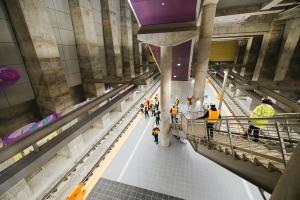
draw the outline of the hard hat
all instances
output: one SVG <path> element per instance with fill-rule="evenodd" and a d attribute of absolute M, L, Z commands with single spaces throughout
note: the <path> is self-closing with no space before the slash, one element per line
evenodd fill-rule
<path fill-rule="evenodd" d="M 272 100 L 267 97 L 264 97 L 261 99 L 262 103 L 263 103 L 267 104 L 272 105 Z"/>
<path fill-rule="evenodd" d="M 210 107 L 215 107 L 215 104 L 210 104 Z"/>

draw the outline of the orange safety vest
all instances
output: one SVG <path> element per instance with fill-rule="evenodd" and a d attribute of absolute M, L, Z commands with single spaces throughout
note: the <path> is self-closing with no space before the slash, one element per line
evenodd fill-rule
<path fill-rule="evenodd" d="M 208 110 L 209 114 L 207 121 L 209 123 L 215 123 L 218 119 L 220 115 L 220 111 L 219 110 L 215 111 L 211 110 Z"/>
<path fill-rule="evenodd" d="M 178 111 L 177 110 L 176 108 L 172 108 L 171 111 L 172 114 L 175 115 L 176 115 Z"/>

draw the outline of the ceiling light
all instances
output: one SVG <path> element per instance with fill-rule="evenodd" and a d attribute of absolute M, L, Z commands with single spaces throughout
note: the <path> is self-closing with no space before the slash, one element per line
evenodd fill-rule
<path fill-rule="evenodd" d="M 178 62 L 177 66 L 181 66 L 180 62 L 179 64 Z"/>
<path fill-rule="evenodd" d="M 176 78 L 176 75 L 172 76 L 175 78 Z"/>
<path fill-rule="evenodd" d="M 162 2 L 161 5 L 164 6 L 165 6 L 165 2 Z"/>

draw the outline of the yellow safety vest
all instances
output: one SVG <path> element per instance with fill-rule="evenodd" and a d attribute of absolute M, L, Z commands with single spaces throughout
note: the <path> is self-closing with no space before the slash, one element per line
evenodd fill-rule
<path fill-rule="evenodd" d="M 175 102 L 176 105 L 179 105 L 179 99 L 176 99 Z"/>
<path fill-rule="evenodd" d="M 153 135 L 158 135 L 159 133 L 158 129 L 154 129 L 153 131 Z"/>
<path fill-rule="evenodd" d="M 211 110 L 208 110 L 209 114 L 207 121 L 209 123 L 215 123 L 218 119 L 220 115 L 220 111 L 219 110 L 215 111 Z"/>
<path fill-rule="evenodd" d="M 274 108 L 270 105 L 266 104 L 263 104 L 256 107 L 253 112 L 250 116 L 251 119 L 261 118 L 268 117 L 274 117 L 272 116 L 276 113 L 275 112 Z M 263 128 L 268 122 L 268 120 L 252 120 L 251 124 L 256 127 L 259 128 Z"/>

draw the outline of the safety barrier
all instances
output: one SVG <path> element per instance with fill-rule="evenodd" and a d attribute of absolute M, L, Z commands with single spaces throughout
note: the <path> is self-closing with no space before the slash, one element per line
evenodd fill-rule
<path fill-rule="evenodd" d="M 262 118 L 267 121 L 266 125 L 258 131 L 258 140 L 255 136 L 254 129 L 248 132 L 248 128 L 252 123 L 262 120 L 260 119 L 252 119 L 242 116 L 223 117 L 216 122 L 213 130 L 206 129 L 206 120 L 187 119 L 188 117 L 184 116 L 182 122 L 183 130 L 188 134 L 188 139 L 197 144 L 198 143 L 205 144 L 209 146 L 232 155 L 234 157 L 240 159 L 247 160 L 257 165 L 261 165 L 271 170 L 277 170 L 281 172 L 286 168 L 287 163 L 300 140 L 300 113 L 295 113 L 293 114 L 285 114 L 277 115 L 272 118 Z M 213 131 L 213 137 L 208 136 L 208 131 Z"/>

